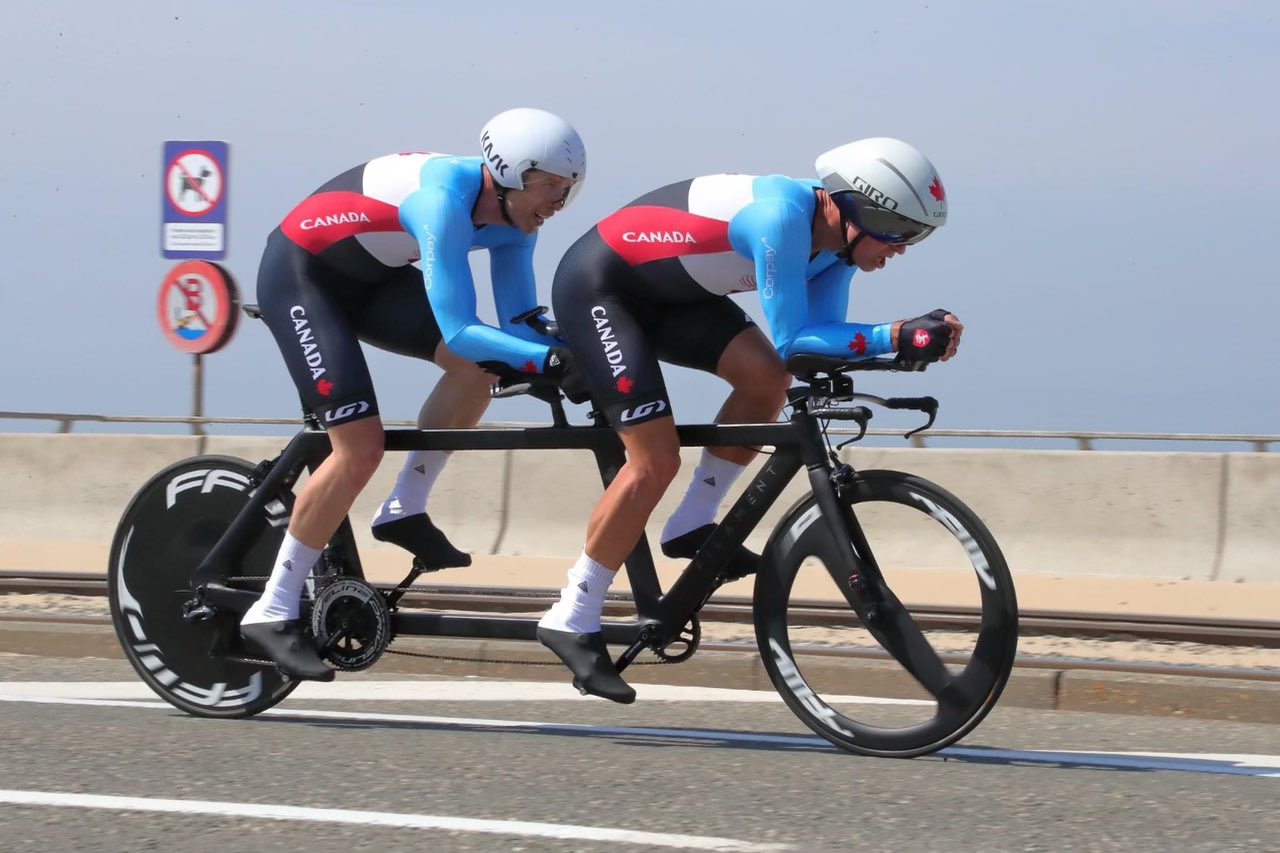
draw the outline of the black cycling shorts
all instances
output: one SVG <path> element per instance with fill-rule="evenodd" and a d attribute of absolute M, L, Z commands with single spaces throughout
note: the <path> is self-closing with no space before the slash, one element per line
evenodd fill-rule
<path fill-rule="evenodd" d="M 687 300 L 659 294 L 607 245 L 594 228 L 568 249 L 558 266 L 551 291 L 555 321 L 582 368 L 594 398 L 615 428 L 623 428 L 673 414 L 659 364 L 659 360 L 715 374 L 721 356 L 734 338 L 755 323 L 729 297 L 710 294 Z"/>
<path fill-rule="evenodd" d="M 442 337 L 426 296 L 421 271 L 411 265 L 392 269 L 390 275 L 380 282 L 358 282 L 337 273 L 275 230 L 268 239 L 258 272 L 257 295 L 263 318 L 271 330 L 305 406 L 314 411 L 324 428 L 378 415 L 377 400 L 360 341 L 400 354 L 431 361 Z"/>

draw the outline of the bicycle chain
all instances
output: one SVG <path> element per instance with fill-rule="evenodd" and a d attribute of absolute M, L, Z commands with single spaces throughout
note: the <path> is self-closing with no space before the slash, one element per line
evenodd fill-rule
<path fill-rule="evenodd" d="M 543 661 L 465 657 L 405 651 L 388 648 L 385 653 L 451 662 L 501 664 L 534 666 L 564 666 L 560 661 Z M 659 660 L 633 661 L 631 666 L 658 665 L 677 664 L 681 661 Z M 652 648 L 646 651 L 653 652 Z"/>
<path fill-rule="evenodd" d="M 413 652 L 388 648 L 384 653 L 389 654 L 451 662 L 538 666 L 562 666 L 561 661 L 542 661 L 469 657 Z M 633 661 L 631 665 L 666 665 L 675 664 L 683 661 L 657 659 L 659 660 Z M 508 595 L 515 598 L 546 598 L 545 594 L 536 592 L 512 591 Z M 229 581 L 267 581 L 267 577 L 242 576 L 225 579 Z M 623 593 L 606 593 L 606 600 L 624 601 L 629 598 Z M 270 661 L 263 661 L 264 665 L 275 665 Z M 653 649 L 646 649 L 651 653 L 657 654 Z"/>

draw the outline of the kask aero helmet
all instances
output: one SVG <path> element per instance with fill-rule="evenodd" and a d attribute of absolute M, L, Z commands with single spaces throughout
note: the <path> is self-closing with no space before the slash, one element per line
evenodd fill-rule
<path fill-rule="evenodd" d="M 522 189 L 524 172 L 534 168 L 569 179 L 573 182 L 565 199 L 566 204 L 576 195 L 585 177 L 586 161 L 584 144 L 575 129 L 561 118 L 544 110 L 529 108 L 516 108 L 499 113 L 483 127 L 480 137 L 481 156 L 501 192 Z"/>

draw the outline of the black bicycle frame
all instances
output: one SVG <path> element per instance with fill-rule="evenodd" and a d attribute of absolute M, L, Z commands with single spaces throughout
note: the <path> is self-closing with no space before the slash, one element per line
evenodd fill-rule
<path fill-rule="evenodd" d="M 606 643 L 632 646 L 647 631 L 646 641 L 661 646 L 674 639 L 715 590 L 717 578 L 734 550 L 747 538 L 801 467 L 808 467 L 810 482 L 837 542 L 844 543 L 850 567 L 858 565 L 846 530 L 836 528 L 846 522 L 831 480 L 825 445 L 816 419 L 809 414 L 803 400 L 796 400 L 789 423 L 676 426 L 681 447 L 772 445 L 776 450 L 667 593 L 662 593 L 648 542 L 644 534 L 625 562 L 639 618 L 633 622 L 603 624 Z M 244 612 L 259 595 L 254 591 L 227 587 L 218 580 L 231 575 L 267 524 L 286 524 L 292 497 L 290 489 L 305 468 L 314 470 L 332 450 L 325 432 L 308 428 L 295 436 L 267 469 L 245 505 L 196 570 L 192 585 L 213 604 Z M 599 421 L 594 425 L 452 430 L 386 430 L 387 451 L 438 450 L 578 449 L 592 450 L 606 489 L 625 462 L 625 450 L 616 432 Z M 525 618 L 450 614 L 397 610 L 391 616 L 395 634 L 518 640 L 535 640 L 536 620 Z M 349 520 L 345 520 L 329 544 L 345 575 L 364 578 Z"/>

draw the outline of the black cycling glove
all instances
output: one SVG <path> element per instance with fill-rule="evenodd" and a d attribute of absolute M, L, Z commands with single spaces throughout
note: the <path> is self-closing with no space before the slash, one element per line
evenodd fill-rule
<path fill-rule="evenodd" d="M 944 309 L 937 309 L 924 316 L 904 321 L 900 328 L 898 336 L 898 359 L 906 361 L 927 362 L 935 362 L 945 354 L 950 343 L 952 329 L 945 323 L 945 318 L 950 312 Z"/>
<path fill-rule="evenodd" d="M 584 373 L 570 350 L 563 347 L 550 347 L 542 372 L 543 375 L 556 381 L 569 401 L 576 404 L 587 402 L 590 398 L 590 390 Z"/>

